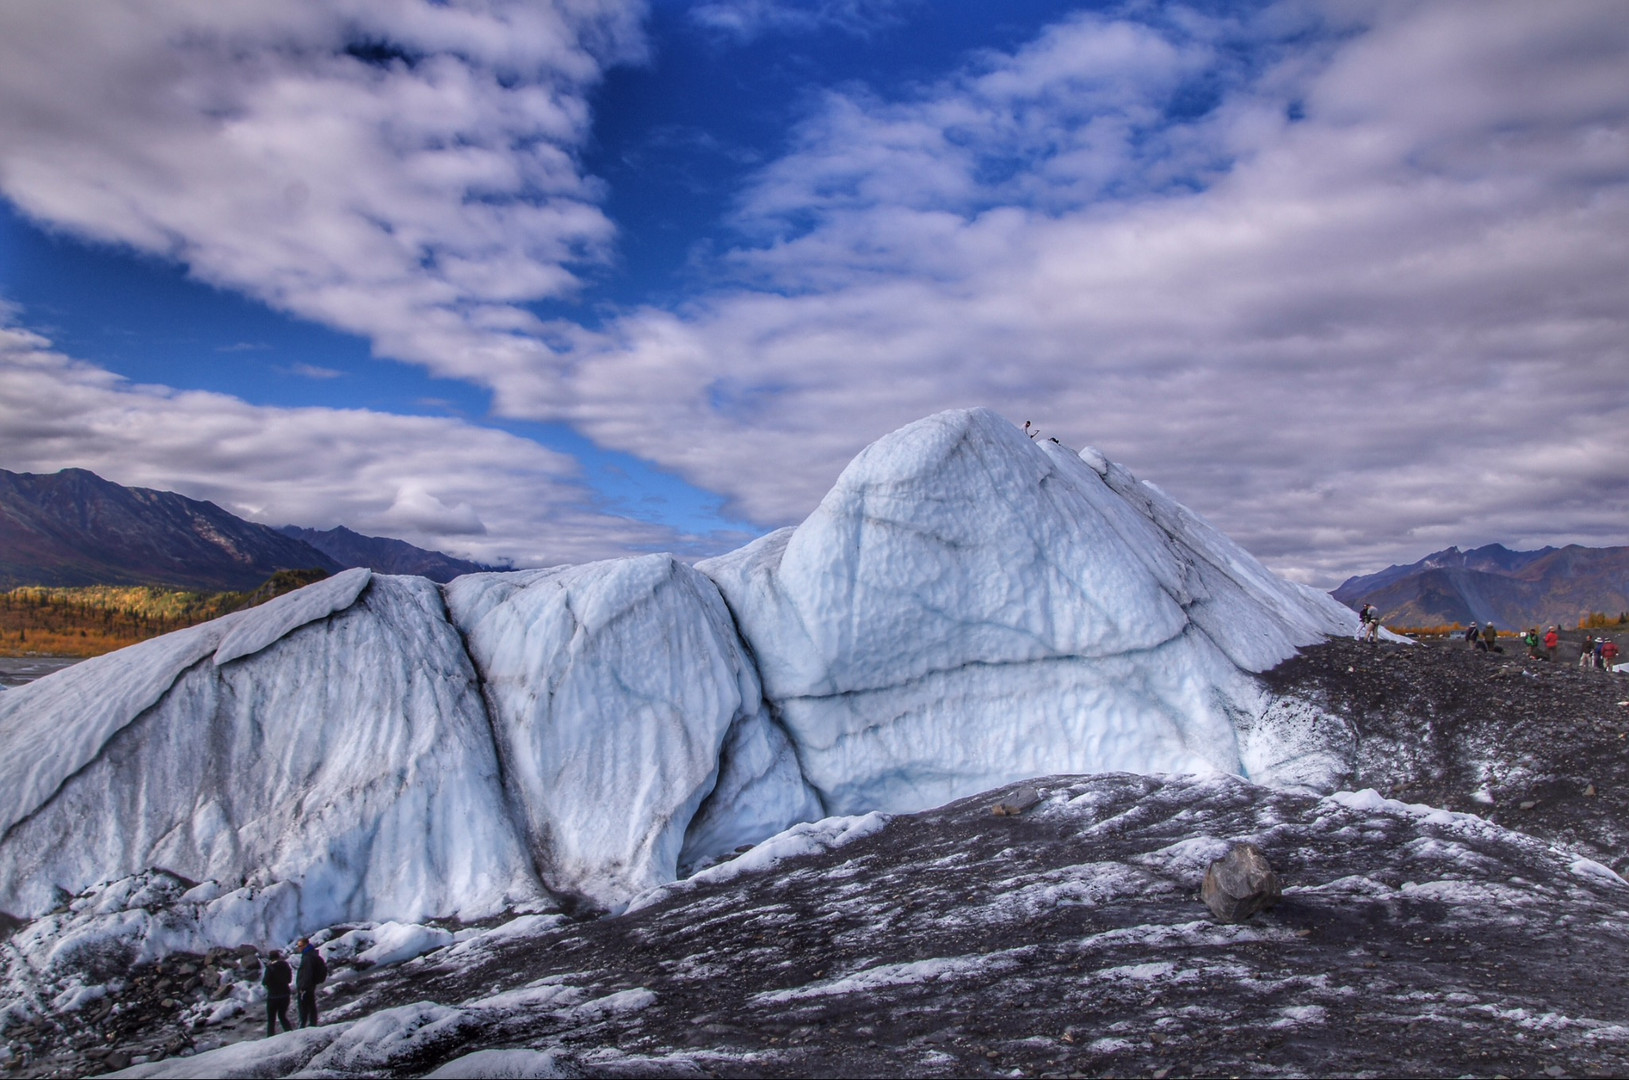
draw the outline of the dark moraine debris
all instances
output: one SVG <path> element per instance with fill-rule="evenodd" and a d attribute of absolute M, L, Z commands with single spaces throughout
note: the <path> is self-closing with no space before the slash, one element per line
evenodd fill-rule
<path fill-rule="evenodd" d="M 366 971 L 324 990 L 325 1028 L 250 1045 L 261 1019 L 248 1016 L 232 1032 L 195 1032 L 200 1050 L 223 1038 L 244 1040 L 214 1055 L 281 1053 L 275 1069 L 253 1074 L 423 1075 L 472 1053 L 506 1051 L 513 1065 L 593 1076 L 1430 1075 L 1622 1075 L 1629 1071 L 1628 886 L 1594 862 L 1472 816 L 1419 809 L 1364 792 L 1326 798 L 1257 787 L 1236 779 L 1116 775 L 1036 779 L 1039 802 L 1022 816 L 991 818 L 992 792 L 889 822 L 851 842 L 735 873 L 718 867 L 621 917 L 574 921 L 535 917 L 397 966 Z M 1272 851 L 1283 899 L 1245 924 L 1216 924 L 1195 901 L 1206 867 L 1240 841 Z M 141 1057 L 167 1053 L 161 1014 L 118 1014 L 119 1050 Z M 30 1035 L 26 1075 L 67 1074 L 87 1063 L 47 1034 Z M 133 1075 L 205 1075 L 217 1058 L 204 1054 L 135 1065 Z"/>

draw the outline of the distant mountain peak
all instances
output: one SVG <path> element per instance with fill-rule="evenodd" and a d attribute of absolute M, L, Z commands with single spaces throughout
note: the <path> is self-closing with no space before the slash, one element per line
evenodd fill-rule
<path fill-rule="evenodd" d="M 362 565 L 386 573 L 420 574 L 442 582 L 463 573 L 495 569 L 387 538 L 367 537 L 342 527 L 322 532 L 289 526 L 281 530 L 240 518 L 213 503 L 155 489 L 122 486 L 84 468 L 67 468 L 48 475 L 0 471 L 0 590 L 23 586 L 156 585 L 208 592 L 252 590 L 278 571 L 319 569 L 331 573 Z"/>
<path fill-rule="evenodd" d="M 437 551 L 423 549 L 398 539 L 368 536 L 340 525 L 323 531 L 286 524 L 277 531 L 285 535 L 300 540 L 346 566 L 365 566 L 382 573 L 417 574 L 443 583 L 463 574 L 508 569 L 462 559 Z"/>
<path fill-rule="evenodd" d="M 1395 565 L 1373 574 L 1352 577 L 1332 592 L 1336 599 L 1353 606 L 1366 602 L 1376 604 L 1388 625 L 1425 626 L 1491 621 L 1506 628 L 1554 625 L 1570 626 L 1593 612 L 1616 613 L 1629 609 L 1629 547 L 1590 548 L 1577 545 L 1518 550 L 1494 542 L 1464 551 L 1454 546 L 1433 553 L 1410 565 Z"/>

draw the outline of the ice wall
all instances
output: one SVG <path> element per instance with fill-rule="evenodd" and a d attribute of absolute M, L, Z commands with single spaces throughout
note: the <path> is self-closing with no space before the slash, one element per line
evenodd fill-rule
<path fill-rule="evenodd" d="M 1323 633 L 1351 633 L 1354 616 L 1328 598 L 1281 582 L 1205 522 L 1098 454 L 1030 440 L 992 412 L 974 409 L 931 416 L 864 450 L 808 521 L 693 569 L 665 554 L 538 571 L 473 575 L 446 585 L 352 570 L 271 603 L 76 666 L 0 698 L 0 910 L 35 917 L 94 884 L 158 869 L 203 886 L 189 894 L 201 935 L 284 934 L 347 920 L 420 920 L 577 903 L 614 910 L 636 893 L 798 822 L 836 813 L 917 809 L 1022 777 L 1063 772 L 1241 770 L 1233 713 L 1260 705 L 1250 677 Z"/>
<path fill-rule="evenodd" d="M 91 884 L 157 867 L 194 881 L 213 879 L 233 885 L 294 884 L 294 923 L 308 928 L 348 919 L 415 918 L 433 912 L 474 918 L 544 897 L 502 800 L 497 763 L 475 674 L 455 630 L 444 620 L 438 587 L 421 577 L 365 577 L 359 600 L 356 577 L 330 580 L 239 615 L 151 642 L 140 693 L 122 693 L 136 648 L 82 664 L 5 696 L 0 735 L 5 747 L 59 747 L 32 762 L 28 799 L 8 799 L 7 830 L 0 845 L 0 910 L 36 915 Z M 234 637 L 259 647 L 219 665 L 204 645 Z M 332 601 L 348 592 L 354 602 L 336 613 Z"/>
<path fill-rule="evenodd" d="M 481 672 L 512 805 L 522 821 L 534 862 L 550 889 L 606 908 L 675 877 L 686 832 L 726 766 L 724 794 L 736 815 L 745 810 L 759 839 L 804 819 L 808 797 L 800 775 L 754 759 L 755 748 L 772 738 L 755 674 L 741 647 L 728 612 L 709 580 L 666 554 L 556 569 L 459 577 L 446 588 L 449 608 Z M 702 830 L 701 847 L 731 842 L 734 832 L 714 838 Z"/>
<path fill-rule="evenodd" d="M 1032 442 L 999 415 L 980 409 L 941 413 L 895 432 L 862 451 L 806 522 L 697 567 L 717 581 L 758 664 L 766 697 L 790 734 L 806 775 L 831 813 L 920 808 L 1026 776 L 1049 772 L 1240 770 L 1230 709 L 1247 707 L 1248 671 L 1263 669 L 1320 635 L 1344 629 L 1345 610 L 1280 582 L 1207 524 L 1094 454 L 1089 461 L 1052 442 Z"/>

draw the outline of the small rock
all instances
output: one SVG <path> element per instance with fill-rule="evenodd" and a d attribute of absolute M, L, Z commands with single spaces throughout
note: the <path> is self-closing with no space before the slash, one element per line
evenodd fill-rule
<path fill-rule="evenodd" d="M 1007 799 L 994 805 L 991 811 L 998 816 L 1013 816 L 1020 815 L 1040 801 L 1040 795 L 1034 787 L 1028 785 L 1024 785 L 1015 790 Z"/>
<path fill-rule="evenodd" d="M 1589 783 L 1583 794 L 1587 797 L 1596 797 L 1597 793 L 1596 787 L 1593 783 Z"/>
<path fill-rule="evenodd" d="M 1519 802 L 1519 809 L 1525 811 L 1534 809 L 1538 805 L 1537 801 L 1531 800 Z"/>
<path fill-rule="evenodd" d="M 1218 921 L 1230 923 L 1244 921 L 1259 911 L 1272 907 L 1281 898 L 1281 884 L 1263 852 L 1254 844 L 1240 843 L 1234 845 L 1225 856 L 1212 862 L 1207 869 L 1200 896 Z"/>

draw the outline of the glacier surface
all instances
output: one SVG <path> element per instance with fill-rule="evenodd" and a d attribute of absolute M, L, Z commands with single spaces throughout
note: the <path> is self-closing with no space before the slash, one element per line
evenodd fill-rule
<path fill-rule="evenodd" d="M 514 910 L 619 909 L 632 898 L 798 823 L 837 814 L 916 810 L 1028 776 L 1066 772 L 1242 772 L 1237 717 L 1260 704 L 1257 673 L 1324 635 L 1353 633 L 1356 617 L 1325 595 L 1281 581 L 1203 520 L 1097 453 L 1032 441 L 987 409 L 930 416 L 864 450 L 807 521 L 693 568 L 667 555 L 457 579 L 447 585 L 352 570 L 264 605 L 83 663 L 0 697 L 0 911 L 33 919 L 151 871 L 187 895 L 187 920 L 170 929 L 199 945 L 277 942 L 334 923 L 479 919 Z"/>

